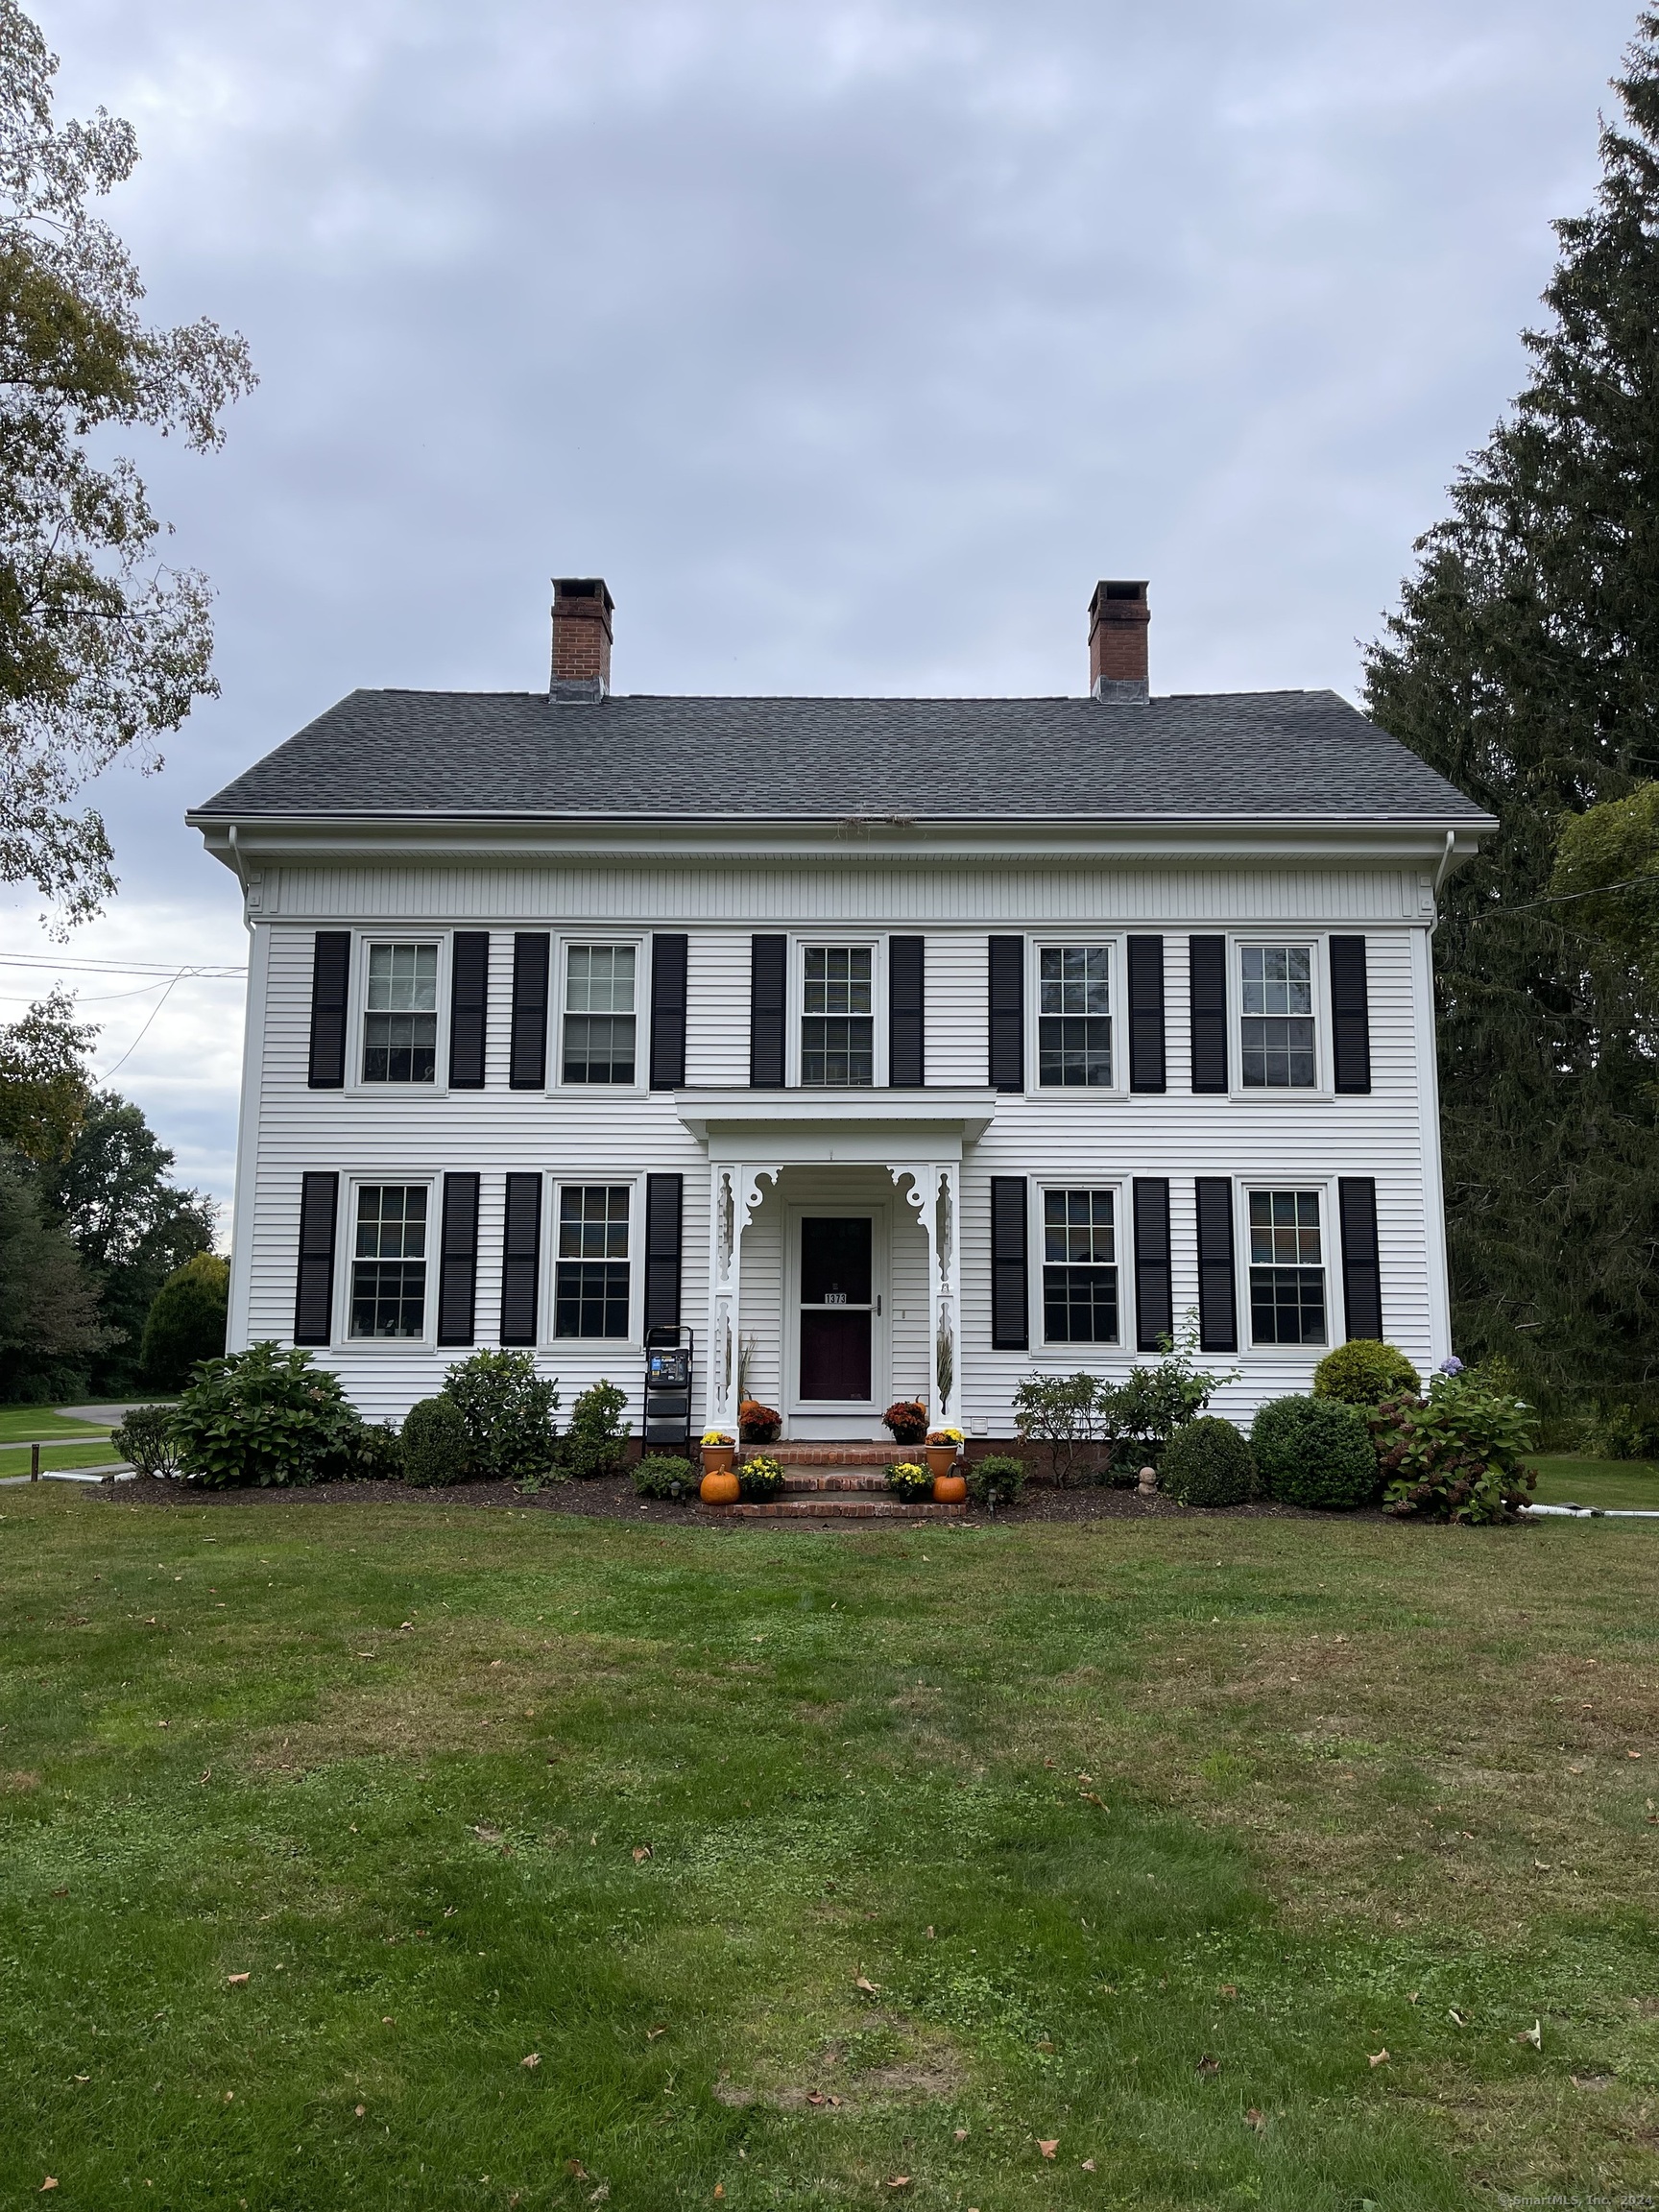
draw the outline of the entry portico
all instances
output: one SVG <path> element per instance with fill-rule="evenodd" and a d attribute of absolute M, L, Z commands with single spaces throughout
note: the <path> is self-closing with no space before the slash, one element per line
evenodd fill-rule
<path fill-rule="evenodd" d="M 744 1331 L 763 1321 L 792 1436 L 876 1434 L 890 1388 L 922 1396 L 935 1424 L 957 1424 L 960 1405 L 960 1190 L 964 1153 L 990 1126 L 998 1099 L 991 1090 L 940 1091 L 910 1099 L 858 1090 L 830 1094 L 682 1092 L 675 1100 L 681 1121 L 709 1151 L 710 1201 L 707 1418 L 709 1426 L 735 1431 Z M 908 1286 L 923 1324 L 921 1351 L 895 1369 L 891 1359 L 895 1322 L 911 1316 L 896 1298 Z M 773 1212 L 778 1264 L 745 1269 L 745 1236 L 764 1211 Z M 886 1193 L 899 1200 L 888 1235 Z M 849 1225 L 869 1221 L 864 1235 Z"/>

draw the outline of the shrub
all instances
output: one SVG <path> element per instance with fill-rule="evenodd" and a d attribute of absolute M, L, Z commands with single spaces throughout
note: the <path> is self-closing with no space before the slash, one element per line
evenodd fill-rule
<path fill-rule="evenodd" d="M 454 1400 L 445 1393 L 417 1402 L 405 1418 L 399 1438 L 403 1479 L 413 1486 L 431 1487 L 450 1485 L 467 1479 L 470 1446 L 467 1425 Z"/>
<path fill-rule="evenodd" d="M 180 1450 L 174 1431 L 175 1408 L 169 1405 L 131 1407 L 120 1424 L 110 1431 L 110 1443 L 114 1450 L 133 1466 L 139 1476 L 149 1478 L 172 1477 L 180 1471 Z"/>
<path fill-rule="evenodd" d="M 1371 1431 L 1381 1462 L 1386 1508 L 1391 1514 L 1489 1526 L 1512 1520 L 1536 1483 L 1536 1473 L 1521 1464 L 1522 1456 L 1536 1448 L 1537 1429 L 1533 1408 L 1518 1397 L 1492 1389 L 1477 1373 L 1433 1376 L 1427 1400 L 1404 1397 L 1382 1404 L 1370 1418 Z"/>
<path fill-rule="evenodd" d="M 1323 1397 L 1289 1396 L 1264 1404 L 1255 1417 L 1250 1439 L 1262 1485 L 1269 1497 L 1305 1507 L 1352 1509 L 1376 1497 L 1380 1482 L 1377 1455 L 1364 1414 L 1358 1407 L 1330 1395 Z"/>
<path fill-rule="evenodd" d="M 396 1427 L 390 1424 L 365 1424 L 359 1442 L 356 1466 L 352 1471 L 362 1479 L 398 1481 L 404 1479 L 404 1456 L 401 1439 Z"/>
<path fill-rule="evenodd" d="M 1097 1476 L 1117 1435 L 1117 1389 L 1102 1380 L 1084 1371 L 1066 1376 L 1031 1374 L 1017 1385 L 1013 1398 L 1016 1430 L 1022 1441 L 1046 1453 L 1050 1478 L 1060 1488 Z"/>
<path fill-rule="evenodd" d="M 1017 1457 L 1005 1455 L 990 1455 L 969 1463 L 966 1478 L 970 1497 L 992 1513 L 1018 1501 L 1027 1479 L 1024 1462 Z"/>
<path fill-rule="evenodd" d="M 1355 1338 L 1333 1349 L 1319 1361 L 1313 1376 L 1313 1396 L 1367 1408 L 1406 1393 L 1416 1396 L 1422 1388 L 1420 1376 L 1408 1358 L 1394 1346 L 1368 1338 Z"/>
<path fill-rule="evenodd" d="M 1624 1402 L 1604 1407 L 1588 1426 L 1588 1445 L 1594 1455 L 1622 1460 L 1646 1460 L 1659 1457 L 1659 1413 L 1648 1407 Z"/>
<path fill-rule="evenodd" d="M 173 1427 L 181 1469 L 191 1479 L 212 1488 L 308 1484 L 345 1473 L 355 1459 L 363 1425 L 336 1375 L 315 1365 L 311 1351 L 298 1348 L 286 1351 L 267 1340 L 241 1353 L 202 1361 L 174 1413 Z"/>
<path fill-rule="evenodd" d="M 922 1503 L 931 1498 L 933 1479 L 930 1469 L 914 1462 L 902 1461 L 887 1465 L 886 1474 L 887 1484 L 896 1497 L 904 1503 Z"/>
<path fill-rule="evenodd" d="M 550 1470 L 558 1454 L 558 1434 L 554 1417 L 560 1403 L 557 1383 L 538 1376 L 533 1356 L 526 1351 L 482 1351 L 447 1369 L 443 1393 L 454 1406 L 463 1423 L 467 1441 L 460 1464 L 444 1480 L 474 1479 L 514 1481 L 541 1478 Z"/>
<path fill-rule="evenodd" d="M 1175 1431 L 1162 1456 L 1159 1480 L 1162 1492 L 1181 1504 L 1222 1508 L 1246 1503 L 1257 1493 L 1255 1463 L 1248 1444 L 1230 1421 L 1208 1415 L 1183 1425 Z"/>
<path fill-rule="evenodd" d="M 763 1454 L 757 1454 L 746 1458 L 737 1471 L 741 1495 L 744 1500 L 757 1503 L 770 1501 L 781 1493 L 784 1479 L 784 1471 L 778 1459 Z"/>
<path fill-rule="evenodd" d="M 151 1304 L 142 1331 L 140 1365 L 149 1386 L 164 1389 L 180 1388 L 200 1360 L 223 1356 L 225 1349 L 229 1276 L 228 1262 L 211 1252 L 196 1254 L 166 1277 Z"/>
<path fill-rule="evenodd" d="M 888 1407 L 882 1418 L 897 1443 L 921 1443 L 926 1435 L 927 1424 L 926 1407 L 918 1401 L 898 1401 Z"/>
<path fill-rule="evenodd" d="M 635 1466 L 633 1478 L 637 1494 L 647 1499 L 688 1503 L 696 1494 L 698 1477 L 691 1462 L 685 1458 L 664 1455 L 647 1455 Z"/>
<path fill-rule="evenodd" d="M 1238 1369 L 1222 1374 L 1198 1367 L 1193 1359 L 1200 1343 L 1196 1310 L 1188 1310 L 1177 1336 L 1162 1338 L 1163 1354 L 1156 1365 L 1135 1366 L 1118 1391 L 1115 1415 L 1119 1435 L 1134 1441 L 1131 1464 L 1136 1470 L 1146 1458 L 1157 1459 L 1164 1446 L 1182 1428 L 1202 1415 L 1218 1386 L 1237 1378 Z"/>
<path fill-rule="evenodd" d="M 560 1472 L 581 1480 L 593 1479 L 618 1474 L 624 1465 L 626 1441 L 632 1425 L 621 1418 L 627 1403 L 626 1391 L 603 1378 L 579 1395 L 573 1404 L 569 1428 L 560 1449 Z"/>
<path fill-rule="evenodd" d="M 781 1429 L 781 1416 L 777 1410 L 750 1398 L 740 1402 L 738 1416 L 740 1436 L 745 1443 L 764 1444 L 776 1440 Z"/>

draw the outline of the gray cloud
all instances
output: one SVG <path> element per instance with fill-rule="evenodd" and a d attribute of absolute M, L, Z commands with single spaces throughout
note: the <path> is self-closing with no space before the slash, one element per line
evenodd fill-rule
<path fill-rule="evenodd" d="M 1101 572 L 1152 578 L 1157 688 L 1356 684 L 1358 659 L 1451 474 L 1525 373 L 1516 335 L 1550 270 L 1549 217 L 1581 205 L 1595 183 L 1596 112 L 1635 15 L 1629 0 L 1409 0 L 1387 10 L 1297 0 L 1193 0 L 1151 12 L 1112 0 L 608 0 L 602 5 L 321 0 L 39 0 L 69 111 L 102 101 L 138 125 L 146 160 L 114 209 L 166 317 L 210 312 L 249 332 L 263 378 L 215 462 L 147 456 L 180 554 L 216 580 L 225 700 L 192 719 L 159 780 L 105 779 L 126 887 L 121 911 L 83 945 L 184 941 L 236 958 L 232 890 L 178 825 L 184 807 L 356 683 L 531 687 L 544 677 L 547 575 L 600 570 L 618 596 L 617 684 L 635 690 L 979 691 L 1081 689 L 1084 601 Z M 231 1106 L 221 1063 L 186 1108 L 163 1087 L 180 1035 L 172 1003 L 120 1079 L 169 1115 L 222 1187 Z M 7 935 L 34 944 L 19 905 Z"/>

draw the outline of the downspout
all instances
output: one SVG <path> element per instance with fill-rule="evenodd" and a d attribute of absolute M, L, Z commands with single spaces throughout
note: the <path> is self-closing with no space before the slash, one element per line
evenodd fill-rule
<path fill-rule="evenodd" d="M 1455 855 L 1455 830 L 1447 830 L 1443 854 L 1436 872 L 1431 891 L 1434 911 L 1430 931 L 1431 936 L 1437 930 L 1440 919 L 1439 908 L 1439 894 Z"/>
<path fill-rule="evenodd" d="M 248 878 L 240 854 L 237 826 L 232 822 L 228 828 L 228 848 L 232 863 L 244 894 L 245 907 L 248 890 Z"/>

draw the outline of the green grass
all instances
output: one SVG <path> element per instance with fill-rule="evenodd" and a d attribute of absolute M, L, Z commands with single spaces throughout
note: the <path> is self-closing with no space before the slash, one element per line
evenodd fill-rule
<path fill-rule="evenodd" d="M 1606 1460 L 1566 1455 L 1549 1455 L 1533 1460 L 1539 1479 L 1534 1497 L 1538 1502 L 1554 1503 L 1576 1503 L 1594 1506 L 1659 1510 L 1659 1471 L 1645 1463 Z"/>
<path fill-rule="evenodd" d="M 42 1469 L 71 1469 L 118 1464 L 121 1456 L 108 1442 L 65 1444 L 54 1441 L 41 1444 Z M 32 1463 L 29 1445 L 8 1445 L 0 1442 L 0 1476 L 27 1474 Z"/>
<path fill-rule="evenodd" d="M 51 1408 L 29 1407 L 0 1407 L 0 1445 L 18 1440 L 63 1438 L 83 1439 L 108 1434 L 108 1426 L 68 1420 Z"/>
<path fill-rule="evenodd" d="M 1491 1532 L 1217 1516 L 851 1534 L 637 1527 L 536 1512 L 233 1503 L 156 1506 L 48 1487 L 0 1495 L 0 2206 L 35 2203 L 49 2174 L 62 2207 L 669 2207 L 918 2206 L 1266 2207 L 1271 2212 L 1431 2212 L 1520 2196 L 1648 2187 L 1659 2152 L 1655 1546 L 1640 1524 Z"/>

